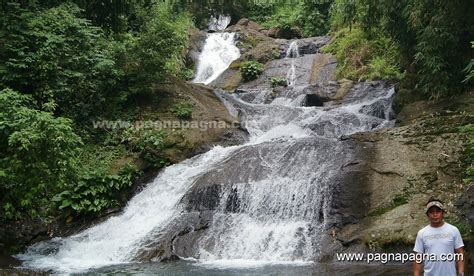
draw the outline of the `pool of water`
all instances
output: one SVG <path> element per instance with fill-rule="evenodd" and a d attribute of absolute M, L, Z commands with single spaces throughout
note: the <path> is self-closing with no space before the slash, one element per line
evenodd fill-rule
<path fill-rule="evenodd" d="M 326 263 L 310 264 L 306 263 L 296 264 L 265 264 L 248 262 L 234 263 L 236 262 L 228 263 L 223 262 L 215 263 L 202 263 L 194 261 L 187 261 L 182 260 L 173 262 L 159 263 L 134 263 L 115 265 L 93 269 L 75 275 L 101 274 L 102 275 L 406 275 L 411 273 L 411 264 L 383 264 L 364 265 L 344 263 Z M 46 275 L 51 272 L 46 271 L 37 271 L 18 268 L 19 262 L 3 262 L 0 271 L 0 275 Z"/>

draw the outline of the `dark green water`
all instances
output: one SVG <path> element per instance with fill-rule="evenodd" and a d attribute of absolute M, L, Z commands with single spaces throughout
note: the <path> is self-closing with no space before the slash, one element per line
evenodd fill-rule
<path fill-rule="evenodd" d="M 411 273 L 411 264 L 388 264 L 360 265 L 352 264 L 322 263 L 306 265 L 270 265 L 243 267 L 214 267 L 209 265 L 205 265 L 190 261 L 176 261 L 164 263 L 146 263 L 124 264 L 110 266 L 97 269 L 93 269 L 83 273 L 73 275 L 179 275 L 407 275 Z M 7 262 L 2 263 L 3 268 L 0 268 L 0 275 L 47 275 L 52 272 L 13 268 L 19 263 Z"/>
<path fill-rule="evenodd" d="M 174 275 L 406 275 L 411 273 L 411 265 L 377 265 L 329 264 L 305 265 L 269 265 L 256 267 L 238 268 L 215 268 L 198 265 L 192 262 L 180 261 L 164 264 L 155 263 L 143 264 L 135 264 L 106 267 L 96 270 L 90 272 L 95 273 L 103 273 L 109 275 L 125 275 L 144 274 L 149 275 L 153 274 Z"/>

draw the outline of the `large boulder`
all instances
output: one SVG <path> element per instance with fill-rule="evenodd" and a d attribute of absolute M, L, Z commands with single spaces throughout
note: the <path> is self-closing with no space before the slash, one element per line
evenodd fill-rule
<path fill-rule="evenodd" d="M 463 154 L 463 145 L 466 139 L 466 135 L 459 131 L 459 126 L 474 122 L 474 116 L 451 115 L 427 118 L 406 126 L 379 130 L 374 132 L 360 133 L 344 138 L 361 143 L 367 150 L 363 172 L 364 177 L 359 180 L 355 177 L 351 185 L 366 191 L 364 214 L 358 221 L 350 222 L 337 229 L 337 238 L 344 244 L 348 245 L 355 242 L 374 249 L 379 248 L 385 249 L 394 246 L 404 246 L 409 251 L 414 242 L 418 230 L 429 223 L 424 212 L 424 205 L 430 197 L 434 197 L 443 200 L 448 208 L 449 220 L 464 229 L 463 225 L 469 223 L 470 211 L 473 207 L 472 202 L 464 194 L 474 191 L 474 183 L 464 183 L 462 177 L 464 168 L 458 164 Z M 469 233 L 464 233 L 466 239 L 470 239 Z"/>
<path fill-rule="evenodd" d="M 266 29 L 257 23 L 246 18 L 243 18 L 239 20 L 236 25 L 238 26 L 242 26 L 248 28 L 246 29 L 251 29 L 260 32 Z"/>
<path fill-rule="evenodd" d="M 289 39 L 297 39 L 302 37 L 302 35 L 301 31 L 298 27 L 284 28 L 272 27 L 265 33 L 270 37 L 274 38 Z"/>

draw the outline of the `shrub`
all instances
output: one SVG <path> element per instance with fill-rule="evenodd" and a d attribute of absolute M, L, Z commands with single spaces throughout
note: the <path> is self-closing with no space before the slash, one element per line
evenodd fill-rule
<path fill-rule="evenodd" d="M 256 61 L 248 61 L 244 63 L 240 66 L 240 71 L 244 80 L 244 81 L 248 81 L 256 79 L 263 71 L 264 69 L 262 64 Z"/>
<path fill-rule="evenodd" d="M 131 151 L 139 153 L 141 158 L 149 163 L 153 166 L 157 168 L 161 167 L 167 164 L 166 160 L 163 156 L 163 149 L 168 146 L 166 140 L 168 134 L 164 131 L 146 128 L 138 129 L 134 128 L 130 128 L 123 133 L 123 137 L 122 142 L 126 142 L 129 147 Z"/>
<path fill-rule="evenodd" d="M 187 120 L 192 118 L 192 115 L 194 107 L 193 107 L 192 103 L 186 101 L 182 101 L 176 104 L 171 108 L 171 112 L 176 115 L 179 119 Z"/>
<path fill-rule="evenodd" d="M 88 173 L 82 177 L 79 181 L 54 197 L 53 201 L 57 203 L 60 210 L 64 210 L 69 211 L 70 214 L 97 214 L 109 208 L 115 207 L 119 207 L 119 196 L 121 191 L 130 187 L 133 183 L 134 178 L 138 175 L 138 170 L 134 167 L 128 164 L 122 168 L 118 175 L 112 175 L 96 173 Z"/>
<path fill-rule="evenodd" d="M 271 81 L 271 83 L 272 87 L 283 86 L 287 87 L 286 86 L 288 85 L 287 80 L 287 79 L 283 77 L 272 77 L 270 81 Z"/>
<path fill-rule="evenodd" d="M 48 215 L 54 206 L 51 201 L 52 196 L 77 180 L 78 168 L 77 156 L 82 142 L 79 136 L 74 133 L 71 120 L 60 117 L 56 118 L 50 113 L 29 108 L 32 104 L 31 98 L 20 94 L 10 89 L 0 90 L 0 199 L 3 211 L 2 219 L 17 219 L 25 217 L 36 217 Z"/>
<path fill-rule="evenodd" d="M 188 81 L 193 79 L 195 75 L 195 74 L 194 70 L 188 68 L 184 68 L 181 73 L 180 76 L 183 79 Z"/>
<path fill-rule="evenodd" d="M 330 44 L 323 49 L 323 51 L 335 55 L 338 63 L 337 74 L 339 78 L 346 78 L 354 80 L 374 80 L 378 79 L 389 80 L 400 80 L 403 76 L 399 62 L 400 51 L 396 44 L 389 38 L 381 34 L 374 35 L 370 40 L 364 31 L 357 27 L 353 27 L 351 31 L 349 28 L 344 28 L 335 33 L 334 37 Z"/>

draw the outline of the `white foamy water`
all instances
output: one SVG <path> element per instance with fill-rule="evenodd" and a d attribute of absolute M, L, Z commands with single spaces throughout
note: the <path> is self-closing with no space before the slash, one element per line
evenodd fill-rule
<path fill-rule="evenodd" d="M 140 248 L 141 242 L 150 233 L 165 227 L 170 220 L 179 209 L 177 204 L 189 187 L 195 177 L 227 156 L 234 148 L 215 147 L 207 153 L 166 168 L 141 192 L 132 198 L 122 214 L 109 219 L 76 235 L 66 238 L 56 238 L 50 241 L 37 244 L 29 248 L 25 254 L 17 255 L 20 259 L 24 260 L 26 266 L 44 269 L 51 269 L 62 272 L 77 272 L 92 268 L 131 261 Z"/>
<path fill-rule="evenodd" d="M 164 169 L 144 190 L 132 198 L 122 213 L 71 237 L 54 239 L 31 246 L 26 253 L 19 255 L 27 267 L 53 270 L 57 272 L 83 272 L 92 268 L 135 261 L 146 246 L 153 245 L 149 240 L 161 237 L 158 233 L 177 230 L 170 226 L 174 220 L 185 219 L 185 214 L 195 212 L 193 203 L 183 203 L 183 198 L 202 185 L 216 185 L 221 188 L 215 190 L 218 195 L 216 206 L 205 210 L 213 213 L 210 225 L 186 243 L 186 250 L 176 254 L 184 259 L 197 261 L 197 265 L 212 268 L 258 267 L 275 264 L 294 265 L 305 265 L 313 262 L 323 249 L 320 243 L 328 216 L 332 186 L 337 184 L 337 177 L 340 172 L 340 165 L 346 163 L 351 153 L 340 140 L 340 136 L 390 125 L 391 99 L 395 90 L 378 84 L 355 85 L 344 101 L 335 106 L 323 107 L 300 107 L 305 96 L 299 87 L 291 87 L 276 99 L 268 100 L 269 91 L 257 91 L 238 94 L 219 93 L 234 114 L 241 113 L 243 123 L 249 134 L 248 142 L 242 145 L 224 148 L 219 146 L 206 153 Z M 216 40 L 208 40 L 205 47 L 207 54 L 202 56 L 202 63 L 214 68 L 211 46 L 216 44 Z M 290 59 L 299 57 L 296 41 L 288 52 L 286 57 Z M 228 39 L 234 34 L 215 34 L 217 39 Z M 215 72 L 213 68 L 204 79 L 208 82 Z"/>
<path fill-rule="evenodd" d="M 232 62 L 240 57 L 240 51 L 235 45 L 235 33 L 213 33 L 208 35 L 204 48 L 200 55 L 195 79 L 192 81 L 195 83 L 199 83 L 208 84 L 214 80 L 229 67 Z"/>
<path fill-rule="evenodd" d="M 287 77 L 286 75 L 288 86 L 292 87 L 296 85 L 297 78 L 296 77 L 296 70 L 295 63 L 293 58 L 297 58 L 300 57 L 299 52 L 298 44 L 296 40 L 291 42 L 287 51 L 285 59 L 286 58 L 292 58 L 290 70 L 287 73 Z"/>
<path fill-rule="evenodd" d="M 210 18 L 208 26 L 208 29 L 214 31 L 218 31 L 223 30 L 229 25 L 231 21 L 231 17 L 227 15 L 220 15 L 216 18 L 213 14 Z"/>

